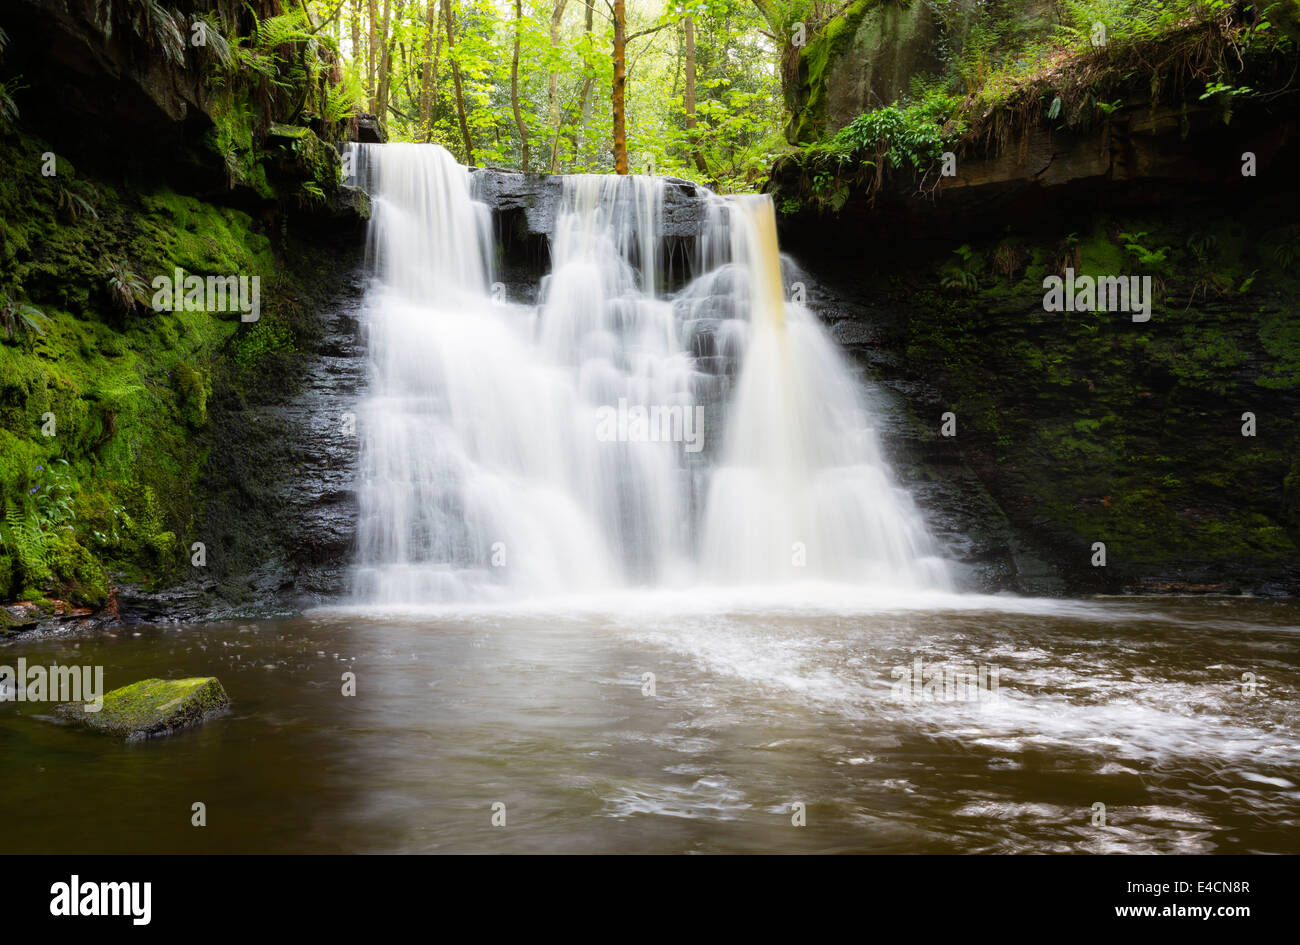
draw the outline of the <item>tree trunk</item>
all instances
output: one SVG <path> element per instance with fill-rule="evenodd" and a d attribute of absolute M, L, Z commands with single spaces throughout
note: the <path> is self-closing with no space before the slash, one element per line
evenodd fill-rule
<path fill-rule="evenodd" d="M 376 36 L 377 14 L 376 0 L 368 0 L 368 24 L 367 65 L 367 81 L 366 88 L 369 106 L 369 111 L 373 114 L 377 114 L 377 103 L 375 75 L 376 71 L 378 41 Z"/>
<path fill-rule="evenodd" d="M 442 0 L 448 42 L 449 56 L 451 60 L 458 118 L 466 154 L 466 162 L 469 166 L 474 164 L 472 141 L 467 123 L 461 78 L 458 65 L 454 57 L 454 41 L 453 18 L 451 0 Z"/>
<path fill-rule="evenodd" d="M 588 52 L 584 54 L 584 70 L 587 74 L 580 91 L 577 112 L 578 120 L 572 134 L 572 143 L 575 160 L 579 155 L 579 133 L 583 134 L 582 151 L 587 151 L 588 137 L 585 132 L 591 115 L 589 95 L 593 80 L 591 76 L 590 48 L 594 16 L 595 0 L 585 0 L 584 29 L 587 42 L 586 48 Z"/>
<path fill-rule="evenodd" d="M 352 48 L 351 54 L 353 63 L 357 64 L 359 75 L 363 54 L 360 26 L 361 22 L 361 0 L 352 0 L 352 14 L 350 20 Z"/>
<path fill-rule="evenodd" d="M 687 15 L 684 19 L 685 41 L 685 83 L 684 98 L 685 120 L 692 158 L 698 170 L 703 174 L 708 174 L 707 165 L 698 147 L 695 91 L 695 75 L 696 67 L 693 19 Z"/>
<path fill-rule="evenodd" d="M 629 174 L 625 127 L 625 95 L 626 73 L 625 48 L 626 40 L 626 21 L 625 0 L 614 0 L 613 101 L 613 147 L 616 173 L 622 175 Z"/>
<path fill-rule="evenodd" d="M 550 158 L 550 173 L 556 173 L 558 168 L 558 143 L 560 138 L 561 112 L 558 93 L 558 69 L 550 69 L 548 73 L 547 88 L 548 126 L 555 128 L 555 141 Z M 560 44 L 560 28 L 568 0 L 556 0 L 550 20 L 550 41 L 553 49 Z"/>
<path fill-rule="evenodd" d="M 419 103 L 420 134 L 426 142 L 431 140 L 433 104 L 435 96 L 437 68 L 441 44 L 441 32 L 438 26 L 436 11 L 436 0 L 428 0 L 426 10 L 426 38 L 424 50 L 423 73 Z"/>
<path fill-rule="evenodd" d="M 521 143 L 521 160 L 523 173 L 529 173 L 529 153 L 528 132 L 521 113 L 519 99 L 518 78 L 521 36 L 522 0 L 515 0 L 515 22 L 513 55 L 511 73 L 511 98 L 514 117 Z"/>
<path fill-rule="evenodd" d="M 392 54 L 396 33 L 390 17 L 391 0 L 385 0 L 383 20 L 381 28 L 382 50 L 378 79 L 379 88 L 376 114 L 381 125 L 386 125 L 391 86 Z M 406 0 L 396 0 L 395 19 L 400 22 Z"/>

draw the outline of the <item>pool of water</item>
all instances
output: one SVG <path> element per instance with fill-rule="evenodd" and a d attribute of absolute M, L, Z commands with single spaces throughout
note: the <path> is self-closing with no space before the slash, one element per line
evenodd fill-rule
<path fill-rule="evenodd" d="M 810 592 L 800 601 L 755 592 L 724 597 L 664 593 L 503 607 L 407 611 L 320 610 L 290 619 L 126 627 L 90 635 L 31 638 L 0 644 L 0 663 L 103 665 L 107 689 L 152 676 L 217 675 L 233 699 L 231 710 L 200 728 L 142 743 L 124 744 L 56 722 L 49 704 L 0 702 L 0 832 L 6 852 L 727 852 L 731 851 L 1252 853 L 1300 851 L 1300 608 L 1295 603 L 1201 598 L 1109 599 L 1073 602 L 943 596 L 884 601 Z M 193 803 L 206 805 L 207 827 L 191 826 Z M 341 692 L 347 672 L 356 674 L 356 695 Z"/>

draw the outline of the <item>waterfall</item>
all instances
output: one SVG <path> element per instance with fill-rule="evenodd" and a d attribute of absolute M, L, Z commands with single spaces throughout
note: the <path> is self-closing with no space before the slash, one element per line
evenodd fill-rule
<path fill-rule="evenodd" d="M 706 228 L 696 242 L 695 278 L 680 291 L 667 292 L 662 235 L 663 179 L 588 175 L 565 176 L 551 243 L 552 269 L 541 283 L 538 305 L 514 304 L 493 291 L 491 231 L 487 207 L 473 200 L 471 173 L 437 145 L 352 145 L 354 176 L 373 198 L 368 250 L 374 275 L 362 309 L 372 384 L 357 417 L 362 439 L 355 594 L 362 600 L 390 604 L 485 601 L 640 587 L 771 584 L 813 580 L 918 588 L 947 586 L 946 573 L 908 496 L 894 484 L 878 450 L 869 411 L 843 358 L 806 308 L 785 300 L 772 204 L 768 197 L 709 198 Z"/>

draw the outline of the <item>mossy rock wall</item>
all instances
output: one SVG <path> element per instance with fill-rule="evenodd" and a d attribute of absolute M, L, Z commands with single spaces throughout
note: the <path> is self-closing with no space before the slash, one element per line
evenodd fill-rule
<path fill-rule="evenodd" d="M 1023 0 L 989 3 L 972 0 L 858 0 L 847 5 L 811 36 L 799 53 L 797 67 L 787 81 L 786 100 L 793 114 L 786 133 L 791 144 L 810 144 L 834 133 L 860 114 L 911 97 L 913 79 L 930 80 L 944 71 L 945 64 L 960 58 L 968 41 L 982 42 L 1002 50 L 1019 47 L 1050 35 L 1057 21 L 1053 0 Z M 972 36 L 977 24 L 997 21 L 998 30 Z"/>
<path fill-rule="evenodd" d="M 886 2 L 877 4 L 866 10 L 850 37 L 836 52 L 819 75 L 809 75 L 809 82 L 825 83 L 826 132 L 834 132 L 864 111 L 890 104 L 907 94 L 911 76 L 938 70 L 939 66 L 936 50 L 937 28 L 931 7 L 926 2 L 914 2 L 905 5 Z"/>
<path fill-rule="evenodd" d="M 820 283 L 821 307 L 852 323 L 872 341 L 857 352 L 877 379 L 896 392 L 904 414 L 891 449 L 901 477 L 937 493 L 928 510 L 941 521 L 953 512 L 944 488 L 961 468 L 973 469 L 1020 541 L 1051 563 L 1070 592 L 1204 591 L 1300 593 L 1300 290 L 1296 194 L 1184 208 L 1144 209 L 1113 198 L 1057 222 L 988 236 L 927 240 L 873 248 L 869 261 L 802 248 L 796 237 L 785 244 Z M 1080 275 L 1150 275 L 1154 296 L 1150 321 L 1135 321 L 1127 312 L 1049 312 L 1044 309 L 1044 278 L 1068 267 Z M 1037 593 L 1041 588 L 1011 573 L 997 585 Z M 956 415 L 956 437 L 942 437 L 939 418 L 948 411 Z M 1106 544 L 1105 567 L 1093 566 L 1097 542 Z M 876 275 L 863 284 L 864 264 Z"/>
<path fill-rule="evenodd" d="M 118 22 L 130 9 L 88 1 L 23 0 L 0 11 L 10 41 L 0 53 L 0 80 L 10 81 L 17 110 L 0 121 L 0 472 L 0 601 L 27 600 L 59 613 L 58 599 L 115 614 L 120 592 L 175 587 L 243 595 L 237 570 L 273 559 L 293 540 L 271 510 L 283 497 L 249 485 L 286 480 L 295 466 L 293 430 L 276 455 L 257 443 L 269 413 L 289 400 L 320 353 L 322 313 L 348 282 L 364 236 L 365 201 L 339 184 L 339 154 L 328 136 L 341 130 L 302 111 L 308 94 L 284 80 L 258 89 L 259 78 L 212 70 L 212 60 L 193 48 L 170 60 Z M 234 305 L 174 309 L 157 305 L 157 281 L 179 271 L 183 277 L 257 280 L 260 310 L 251 321 Z M 253 10 L 235 6 L 220 21 L 252 27 Z M 187 16 L 217 9 L 213 0 L 197 0 L 183 10 Z M 211 536 L 238 533 L 237 548 Z M 231 514 L 243 515 L 243 528 L 230 527 Z"/>
<path fill-rule="evenodd" d="M 782 245 L 824 285 L 826 310 L 870 342 L 855 351 L 898 396 L 909 416 L 892 447 L 903 477 L 937 499 L 931 506 L 944 521 L 962 517 L 942 486 L 958 472 L 973 471 L 1010 526 L 1011 540 L 975 541 L 984 559 L 1012 556 L 1017 543 L 1049 561 L 1070 591 L 1162 590 L 1300 593 L 1300 278 L 1300 187 L 1292 171 L 1300 157 L 1294 46 L 1246 18 L 1186 24 L 1160 36 L 1094 49 L 1062 49 L 1054 67 L 967 98 L 959 117 L 971 126 L 946 139 L 956 161 L 950 177 L 933 168 L 879 168 L 842 162 L 825 145 L 777 163 L 768 189 L 779 207 Z M 1125 312 L 1046 310 L 1044 278 L 1071 270 L 1078 275 L 1150 278 L 1155 297 L 1149 322 L 1133 322 Z M 1014 564 L 997 577 L 1002 586 L 1035 592 L 1051 583 L 1022 581 Z M 1042 21 L 1030 18 L 1002 23 L 1021 42 Z M 957 416 L 958 436 L 940 437 L 938 419 L 949 411 Z M 1234 94 L 1209 83 L 1210 62 Z M 1107 548 L 1105 566 L 1093 566 L 1099 542 Z"/>

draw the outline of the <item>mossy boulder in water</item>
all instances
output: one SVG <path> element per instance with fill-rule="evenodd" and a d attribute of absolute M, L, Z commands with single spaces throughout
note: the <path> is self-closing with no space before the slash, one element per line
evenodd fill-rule
<path fill-rule="evenodd" d="M 97 712 L 87 710 L 88 703 L 61 704 L 57 709 L 64 717 L 83 723 L 96 731 L 133 740 L 165 735 L 183 728 L 203 723 L 213 714 L 228 706 L 229 699 L 221 683 L 214 677 L 195 677 L 182 679 L 147 679 L 112 691 L 104 695 L 102 708 Z"/>

